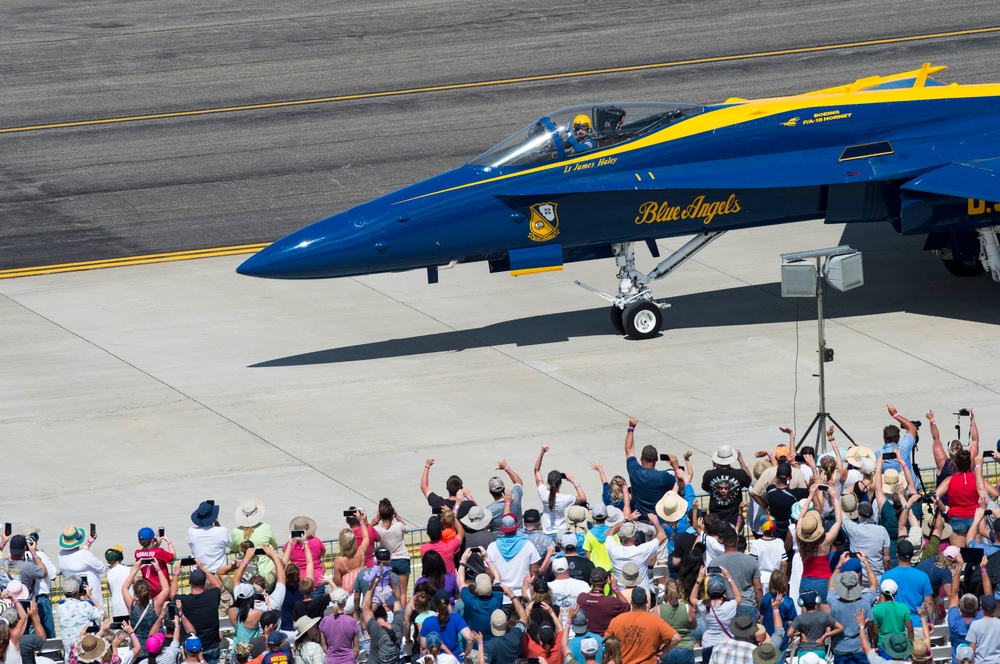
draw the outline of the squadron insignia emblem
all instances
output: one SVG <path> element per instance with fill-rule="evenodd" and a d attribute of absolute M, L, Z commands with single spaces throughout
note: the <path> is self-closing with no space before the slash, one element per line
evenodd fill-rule
<path fill-rule="evenodd" d="M 553 203 L 540 203 L 530 206 L 530 212 L 529 239 L 538 242 L 548 241 L 556 237 L 559 233 L 559 223 L 557 211 L 557 204 Z"/>

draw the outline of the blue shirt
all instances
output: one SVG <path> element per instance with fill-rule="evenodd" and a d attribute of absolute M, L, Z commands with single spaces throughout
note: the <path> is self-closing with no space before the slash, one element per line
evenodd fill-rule
<path fill-rule="evenodd" d="M 638 510 L 643 515 L 655 513 L 655 505 L 665 493 L 674 487 L 676 479 L 671 472 L 643 467 L 635 456 L 629 456 L 626 465 L 631 486 L 631 505 L 634 510 Z"/>
<path fill-rule="evenodd" d="M 957 650 L 958 646 L 968 643 L 966 638 L 971 622 L 967 624 L 960 611 L 957 607 L 950 607 L 946 617 L 950 632 L 950 641 L 952 649 L 953 658 L 957 658 Z M 979 611 L 974 620 L 983 618 L 983 612 Z"/>
<path fill-rule="evenodd" d="M 898 461 L 898 459 L 902 459 L 912 470 L 912 453 L 915 446 L 915 441 L 913 437 L 910 433 L 903 431 L 901 435 L 898 443 L 887 443 L 879 450 L 875 452 L 876 462 L 880 455 L 886 452 L 895 452 L 897 456 L 897 460 L 887 460 L 883 461 L 883 470 L 890 468 L 899 472 L 902 481 L 903 471 Z M 916 475 L 914 478 L 917 488 L 921 489 L 920 478 Z"/>
<path fill-rule="evenodd" d="M 865 588 L 860 599 L 853 602 L 845 602 L 840 599 L 835 590 L 831 589 L 827 594 L 826 600 L 830 607 L 830 615 L 841 624 L 844 630 L 841 634 L 833 637 L 833 653 L 843 655 L 861 652 L 860 630 L 857 625 L 855 611 L 861 608 L 867 621 L 873 621 L 872 607 L 875 603 L 876 595 L 875 591 L 870 588 Z"/>
<path fill-rule="evenodd" d="M 602 646 L 603 642 L 603 637 L 589 631 L 582 635 L 575 635 L 569 640 L 568 644 L 572 652 L 574 659 L 579 663 L 586 661 L 579 649 L 584 638 L 594 638 L 598 645 L 598 651 L 596 654 L 596 660 L 599 664 L 602 662 L 603 650 Z"/>
<path fill-rule="evenodd" d="M 439 632 L 443 643 L 456 657 L 460 657 L 463 651 L 459 646 L 459 633 L 468 626 L 462 616 L 456 613 L 452 613 L 446 627 L 442 629 L 436 614 L 427 617 L 422 624 L 420 634 L 421 637 L 426 638 L 431 632 Z"/>
<path fill-rule="evenodd" d="M 797 616 L 797 611 L 795 607 L 795 603 L 790 597 L 786 596 L 779 607 L 779 616 L 781 617 L 783 625 L 783 636 L 780 650 L 787 650 L 788 642 L 787 631 L 791 624 Z M 772 594 L 769 592 L 764 594 L 761 602 L 760 611 L 762 617 L 761 622 L 765 628 L 768 636 L 774 633 L 775 629 L 772 606 L 774 598 Z"/>
<path fill-rule="evenodd" d="M 883 575 L 881 580 L 883 584 L 886 579 L 892 579 L 898 585 L 898 589 L 895 600 L 909 607 L 914 630 L 918 629 L 923 625 L 918 612 L 926 596 L 931 596 L 933 592 L 931 586 L 930 580 L 926 573 L 917 568 L 899 566 L 886 571 Z"/>
<path fill-rule="evenodd" d="M 466 587 L 462 587 L 460 592 L 464 607 L 462 615 L 471 629 L 482 634 L 484 642 L 494 637 L 491 629 L 490 620 L 493 611 L 502 607 L 504 594 L 494 591 L 490 597 L 485 599 L 477 596 Z"/>

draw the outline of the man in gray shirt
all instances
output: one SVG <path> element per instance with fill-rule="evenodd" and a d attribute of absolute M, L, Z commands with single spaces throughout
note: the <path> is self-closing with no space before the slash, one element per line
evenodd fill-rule
<path fill-rule="evenodd" d="M 393 616 L 393 622 L 388 622 L 385 607 L 380 604 L 373 608 L 373 595 L 378 584 L 372 583 L 365 594 L 362 604 L 362 616 L 370 637 L 369 662 L 376 664 L 399 664 L 399 658 L 403 641 L 404 619 L 404 611 L 398 596 L 394 597 Z M 382 571 L 381 565 L 378 571 L 381 579 Z"/>
<path fill-rule="evenodd" d="M 710 562 L 709 567 L 724 567 L 740 589 L 742 598 L 740 612 L 752 610 L 755 616 L 762 597 L 762 589 L 759 570 L 755 556 L 738 551 L 738 536 L 736 530 L 727 523 L 722 526 L 721 539 L 725 552 L 717 556 Z M 727 587 L 727 595 L 732 598 L 731 589 Z"/>
<path fill-rule="evenodd" d="M 500 529 L 500 522 L 503 516 L 505 503 L 505 482 L 499 477 L 492 477 L 489 482 L 489 491 L 494 500 L 485 507 L 492 515 L 492 520 L 489 528 L 495 538 L 499 538 L 501 534 Z M 505 471 L 513 484 L 510 491 L 510 511 L 517 519 L 518 523 L 522 523 L 522 512 L 523 482 L 520 476 L 510 468 L 505 459 L 500 459 L 497 469 Z"/>
<path fill-rule="evenodd" d="M 850 550 L 855 553 L 862 552 L 867 556 L 869 564 L 863 572 L 862 577 L 867 584 L 867 569 L 869 565 L 876 578 L 876 583 L 880 582 L 885 569 L 889 563 L 889 550 L 890 542 L 888 534 L 885 528 L 873 522 L 873 509 L 870 502 L 863 502 L 858 505 L 858 520 L 844 519 L 842 529 L 850 541 Z"/>

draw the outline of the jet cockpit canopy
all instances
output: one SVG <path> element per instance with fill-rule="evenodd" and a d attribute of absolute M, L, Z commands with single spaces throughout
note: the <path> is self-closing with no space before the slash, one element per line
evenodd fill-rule
<path fill-rule="evenodd" d="M 555 111 L 539 119 L 470 162 L 474 166 L 493 168 L 526 166 L 566 158 L 578 153 L 569 138 L 574 119 L 581 115 L 589 117 L 591 126 L 589 138 L 596 142 L 597 149 L 620 143 L 657 131 L 691 116 L 704 112 L 704 107 L 699 105 L 662 102 L 627 102 L 572 106 Z"/>

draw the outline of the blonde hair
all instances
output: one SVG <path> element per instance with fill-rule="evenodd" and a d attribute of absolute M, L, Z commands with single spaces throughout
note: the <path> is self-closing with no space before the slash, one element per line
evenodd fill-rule
<path fill-rule="evenodd" d="M 622 645 L 620 640 L 614 636 L 606 636 L 603 642 L 604 652 L 603 661 L 607 664 L 622 664 Z"/>
<path fill-rule="evenodd" d="M 344 556 L 348 559 L 353 558 L 357 552 L 357 539 L 352 529 L 345 528 L 339 532 L 339 545 L 340 555 Z"/>
<path fill-rule="evenodd" d="M 665 581 L 664 588 L 664 594 L 663 603 L 673 606 L 677 606 L 681 595 L 679 582 L 675 579 L 670 578 Z"/>

